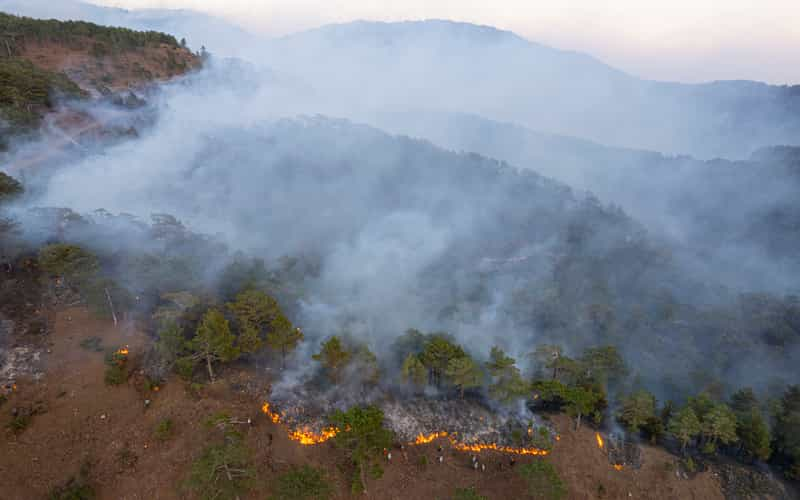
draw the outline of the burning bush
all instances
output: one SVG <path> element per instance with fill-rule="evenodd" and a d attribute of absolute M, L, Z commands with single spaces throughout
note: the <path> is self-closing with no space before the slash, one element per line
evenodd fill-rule
<path fill-rule="evenodd" d="M 127 380 L 127 365 L 129 350 L 127 346 L 125 346 L 109 353 L 106 356 L 106 364 L 107 366 L 104 378 L 106 385 L 119 385 L 123 383 Z"/>

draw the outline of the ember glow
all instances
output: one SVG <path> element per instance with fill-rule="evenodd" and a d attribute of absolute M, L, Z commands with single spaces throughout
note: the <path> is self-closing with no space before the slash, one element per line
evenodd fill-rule
<path fill-rule="evenodd" d="M 306 428 L 294 430 L 289 433 L 289 438 L 298 442 L 303 445 L 313 445 L 320 444 L 334 437 L 339 433 L 339 429 L 332 427 L 324 428 L 318 433 Z"/>
<path fill-rule="evenodd" d="M 420 433 L 411 444 L 417 445 L 430 443 L 436 439 L 448 436 L 448 433 L 443 431 L 444 432 L 436 432 L 426 435 Z"/>
<path fill-rule="evenodd" d="M 269 402 L 264 402 L 263 406 L 262 407 L 262 412 L 270 418 L 273 423 L 279 423 L 280 419 L 280 415 L 278 413 L 271 411 Z"/>
<path fill-rule="evenodd" d="M 619 464 L 614 464 L 613 466 L 615 470 L 619 471 L 623 470 L 623 465 Z"/>
<path fill-rule="evenodd" d="M 116 354 L 122 356 L 126 356 L 129 354 L 129 350 L 128 346 L 124 346 L 126 347 L 121 348 L 116 351 Z"/>
<path fill-rule="evenodd" d="M 441 438 L 448 438 L 451 444 L 456 450 L 477 453 L 487 450 L 511 454 L 535 456 L 544 456 L 549 454 L 549 450 L 534 448 L 522 448 L 499 445 L 495 443 L 460 443 L 455 438 L 455 433 L 448 433 L 446 430 L 427 434 L 420 433 L 409 445 L 421 445 L 430 443 Z M 326 442 L 341 432 L 339 428 L 330 426 L 317 431 L 305 427 L 288 431 L 288 437 L 292 440 L 296 441 L 303 445 L 314 445 Z M 281 423 L 281 415 L 273 410 L 269 402 L 264 402 L 261 408 L 262 412 L 270 418 L 273 423 Z M 344 430 L 349 431 L 349 428 Z"/>
<path fill-rule="evenodd" d="M 604 448 L 604 441 L 600 434 L 598 433 L 596 433 L 596 437 L 597 443 L 599 448 L 602 449 Z"/>
<path fill-rule="evenodd" d="M 470 444 L 460 443 L 451 438 L 451 443 L 453 447 L 460 451 L 467 451 L 477 453 L 479 453 L 484 450 L 494 451 L 511 454 L 538 456 L 545 456 L 549 454 L 549 450 L 547 450 L 536 448 L 520 448 L 505 446 L 501 446 L 494 443 L 480 443 Z"/>

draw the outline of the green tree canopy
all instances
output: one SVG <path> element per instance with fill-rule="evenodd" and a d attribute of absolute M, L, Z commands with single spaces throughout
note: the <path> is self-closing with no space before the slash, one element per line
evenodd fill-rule
<path fill-rule="evenodd" d="M 452 340 L 447 334 L 432 334 L 425 343 L 423 351 L 419 357 L 421 361 L 429 371 L 433 385 L 439 386 L 451 359 L 466 357 L 466 354 L 462 347 L 452 341 Z"/>
<path fill-rule="evenodd" d="M 253 289 L 248 289 L 238 294 L 234 302 L 227 304 L 227 308 L 234 314 L 239 332 L 238 344 L 243 353 L 253 353 L 261 349 L 265 341 L 273 349 L 281 354 L 282 366 L 285 366 L 286 355 L 294 349 L 303 338 L 302 331 L 294 327 L 285 315 L 275 299 L 262 291 Z"/>
<path fill-rule="evenodd" d="M 734 442 L 738 439 L 736 431 L 736 416 L 726 404 L 722 403 L 717 403 L 704 415 L 701 421 L 701 434 L 706 443 L 706 451 L 710 452 L 715 451 L 718 443 L 727 444 Z"/>
<path fill-rule="evenodd" d="M 741 412 L 736 414 L 736 434 L 741 444 L 741 451 L 749 458 L 757 460 L 766 461 L 770 456 L 772 452 L 770 431 L 766 421 L 761 413 L 758 409 L 752 409 L 746 413 Z"/>
<path fill-rule="evenodd" d="M 471 357 L 465 356 L 450 359 L 445 370 L 445 375 L 450 383 L 454 385 L 459 390 L 462 400 L 466 389 L 481 386 L 483 375 L 479 367 Z"/>
<path fill-rule="evenodd" d="M 654 395 L 644 390 L 640 390 L 623 399 L 618 418 L 626 427 L 631 432 L 638 433 L 641 428 L 647 424 L 649 420 L 655 417 L 656 405 L 656 400 Z"/>
<path fill-rule="evenodd" d="M 774 435 L 775 451 L 785 458 L 789 465 L 789 477 L 800 477 L 800 385 L 792 385 L 787 388 L 779 401 L 775 410 L 773 430 Z"/>
<path fill-rule="evenodd" d="M 505 352 L 496 345 L 491 348 L 489 361 L 485 365 L 490 374 L 495 377 L 499 377 L 505 374 L 510 369 L 515 367 L 516 361 L 513 357 L 507 356 Z"/>
<path fill-rule="evenodd" d="M 281 474 L 277 479 L 275 487 L 274 500 L 326 500 L 333 494 L 333 487 L 326 478 L 322 470 L 306 465 L 301 466 L 291 466 L 290 470 Z"/>
<path fill-rule="evenodd" d="M 685 406 L 678 411 L 670 420 L 668 424 L 668 431 L 678 439 L 681 444 L 681 451 L 684 452 L 688 443 L 698 436 L 702 430 L 701 423 L 693 409 L 689 406 Z"/>
<path fill-rule="evenodd" d="M 627 374 L 627 367 L 622 357 L 614 346 L 604 346 L 600 347 L 586 349 L 579 360 L 582 365 L 589 379 L 603 385 L 607 384 L 610 381 L 615 381 L 620 379 Z"/>
<path fill-rule="evenodd" d="M 321 363 L 328 374 L 332 382 L 337 383 L 340 379 L 342 371 L 349 363 L 352 357 L 352 353 L 346 349 L 340 337 L 336 336 L 332 336 L 321 345 L 320 352 L 312 356 L 313 359 Z"/>
<path fill-rule="evenodd" d="M 354 407 L 344 412 L 338 411 L 330 417 L 331 423 L 338 428 L 339 432 L 333 440 L 336 445 L 346 451 L 359 472 L 356 490 L 367 491 L 365 471 L 367 466 L 379 467 L 379 461 L 383 454 L 383 451 L 391 446 L 394 437 L 392 432 L 384 426 L 384 414 L 379 408 L 372 406 L 365 407 Z"/>
<path fill-rule="evenodd" d="M 201 360 L 205 361 L 210 380 L 214 381 L 213 364 L 217 362 L 229 362 L 239 358 L 240 350 L 235 344 L 236 339 L 231 330 L 228 322 L 218 309 L 210 309 L 205 314 L 193 338 L 188 342 L 187 347 L 192 354 L 190 356 L 193 361 Z"/>
<path fill-rule="evenodd" d="M 243 441 L 242 437 L 237 433 L 226 430 L 222 442 L 207 445 L 203 450 L 200 456 L 192 463 L 190 475 L 187 481 L 187 486 L 205 500 L 233 500 L 241 498 L 251 485 L 255 477 L 255 473 L 249 462 L 250 454 Z"/>
<path fill-rule="evenodd" d="M 504 403 L 510 402 L 518 398 L 526 395 L 529 389 L 529 385 L 523 378 L 519 370 L 515 365 L 517 361 L 513 358 L 508 356 L 498 347 L 496 346 L 491 349 L 489 361 L 486 364 L 487 369 L 493 378 L 493 382 L 489 387 L 489 393 L 492 398 Z"/>
<path fill-rule="evenodd" d="M 418 387 L 422 387 L 427 383 L 428 377 L 428 373 L 426 368 L 415 354 L 409 353 L 403 362 L 401 369 L 401 374 L 402 380 L 406 383 L 412 384 Z"/>
<path fill-rule="evenodd" d="M 95 255 L 77 245 L 65 244 L 53 244 L 43 247 L 39 252 L 39 264 L 49 277 L 61 277 L 70 285 L 80 288 L 84 286 L 95 277 L 99 270 L 99 261 Z"/>
<path fill-rule="evenodd" d="M 22 194 L 24 190 L 22 184 L 14 178 L 0 171 L 0 204 L 2 204 L 12 200 Z"/>

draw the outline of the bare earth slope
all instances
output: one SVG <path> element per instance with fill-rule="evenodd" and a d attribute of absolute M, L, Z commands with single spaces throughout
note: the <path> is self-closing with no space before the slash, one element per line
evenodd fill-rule
<path fill-rule="evenodd" d="M 347 483 L 338 468 L 346 463 L 345 457 L 329 443 L 306 447 L 289 440 L 284 428 L 261 415 L 259 395 L 266 390 L 252 368 L 235 367 L 225 371 L 223 380 L 196 395 L 178 379 L 172 379 L 157 391 L 147 389 L 136 367 L 148 338 L 134 327 L 96 319 L 81 307 L 58 312 L 45 345 L 39 345 L 41 378 L 20 380 L 0 413 L 0 500 L 22 500 L 45 497 L 52 488 L 79 474 L 81 466 L 88 470 L 88 480 L 102 499 L 191 498 L 191 494 L 181 487 L 192 462 L 206 442 L 202 419 L 220 410 L 253 423 L 242 427 L 257 475 L 256 487 L 248 498 L 265 498 L 276 475 L 292 464 L 311 464 L 324 468 L 337 487 L 337 498 L 349 498 Z M 660 449 L 644 447 L 644 466 L 639 470 L 615 471 L 595 442 L 594 431 L 585 427 L 575 432 L 567 419 L 555 419 L 562 436 L 549 457 L 568 486 L 568 499 L 601 498 L 711 499 L 724 498 L 714 473 L 709 471 L 689 480 L 678 478 L 670 466 L 677 458 Z M 368 499 L 449 498 L 457 487 L 472 487 L 492 499 L 525 498 L 525 485 L 509 463 L 509 455 L 483 451 L 480 458 L 486 467 L 485 472 L 471 469 L 469 454 L 451 449 L 447 439 L 425 445 L 406 447 L 405 453 L 397 450 L 382 479 L 370 481 Z M 96 335 L 106 349 L 129 345 L 131 377 L 119 387 L 105 385 L 103 353 L 81 347 L 81 342 Z M 34 410 L 28 427 L 16 433 L 7 428 L 14 411 Z M 157 440 L 154 433 L 157 423 L 166 417 L 174 421 L 174 435 L 166 441 Z M 436 463 L 440 443 L 444 448 L 444 463 Z M 422 465 L 422 456 L 427 457 L 427 465 Z"/>

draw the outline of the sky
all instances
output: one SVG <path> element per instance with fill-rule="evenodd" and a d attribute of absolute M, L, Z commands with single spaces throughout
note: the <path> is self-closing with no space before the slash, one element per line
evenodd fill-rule
<path fill-rule="evenodd" d="M 439 18 L 483 24 L 513 31 L 528 39 L 562 49 L 588 53 L 619 69 L 649 79 L 694 82 L 722 79 L 751 79 L 780 84 L 800 84 L 800 0 L 491 0 L 405 0 L 399 1 L 347 0 L 92 0 L 92 3 L 128 8 L 188 8 L 223 17 L 256 32 L 272 35 L 280 35 L 333 22 L 343 22 L 359 19 L 387 21 Z"/>

